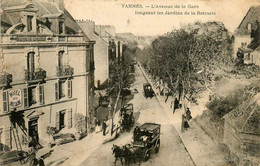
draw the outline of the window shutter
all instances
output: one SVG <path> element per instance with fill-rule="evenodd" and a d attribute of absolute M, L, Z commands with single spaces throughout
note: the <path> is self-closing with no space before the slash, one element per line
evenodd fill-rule
<path fill-rule="evenodd" d="M 3 94 L 3 112 L 8 112 L 8 106 L 9 108 L 8 99 L 8 91 L 5 91 L 1 94 Z"/>
<path fill-rule="evenodd" d="M 59 130 L 60 130 L 60 113 L 58 112 L 56 112 L 56 122 L 55 120 L 56 124 L 56 129 Z"/>
<path fill-rule="evenodd" d="M 55 83 L 55 100 L 59 100 L 59 84 L 57 83 Z"/>
<path fill-rule="evenodd" d="M 10 127 L 6 127 L 5 130 L 5 145 L 8 147 L 5 147 L 5 151 L 6 149 L 7 151 L 12 149 L 12 139 L 11 135 L 12 137 L 11 132 L 11 128 Z"/>
<path fill-rule="evenodd" d="M 3 131 L 2 130 L 4 129 L 0 128 L 0 151 L 2 151 L 4 150 L 3 147 L 2 137 L 3 133 L 2 135 Z"/>
<path fill-rule="evenodd" d="M 24 107 L 28 107 L 29 106 L 28 97 L 28 88 L 24 88 L 23 91 L 24 97 L 23 95 L 24 99 Z"/>
<path fill-rule="evenodd" d="M 68 122 L 68 128 L 72 128 L 72 110 L 70 107 L 68 110 L 67 108 Z"/>
<path fill-rule="evenodd" d="M 39 100 L 40 104 L 44 104 L 44 87 L 45 86 L 41 85 L 39 87 Z"/>
<path fill-rule="evenodd" d="M 72 96 L 72 80 L 68 80 L 67 85 L 68 83 L 68 97 L 71 98 Z"/>

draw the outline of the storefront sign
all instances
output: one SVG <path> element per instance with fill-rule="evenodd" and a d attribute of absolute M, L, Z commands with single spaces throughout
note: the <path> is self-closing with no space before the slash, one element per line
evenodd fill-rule
<path fill-rule="evenodd" d="M 21 107 L 22 105 L 22 94 L 20 89 L 17 89 L 9 91 L 9 106 L 10 108 L 14 108 Z"/>

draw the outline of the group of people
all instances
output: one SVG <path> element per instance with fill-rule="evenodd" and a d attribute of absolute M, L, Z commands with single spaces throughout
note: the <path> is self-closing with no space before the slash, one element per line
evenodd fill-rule
<path fill-rule="evenodd" d="M 132 126 L 133 126 L 134 121 L 133 118 L 133 112 L 130 112 L 130 114 L 126 112 L 121 112 L 121 117 L 122 121 L 120 122 L 123 124 L 121 124 L 124 130 L 130 131 Z"/>
<path fill-rule="evenodd" d="M 182 114 L 182 132 L 186 129 L 190 128 L 189 127 L 188 121 L 190 121 L 192 119 L 191 112 L 189 108 L 188 107 L 185 111 L 185 114 Z"/>
<path fill-rule="evenodd" d="M 190 109 L 188 107 L 185 109 L 185 113 L 183 114 L 182 115 L 182 131 L 185 131 L 183 130 L 189 128 L 188 120 L 189 122 L 192 118 Z M 173 114 L 174 114 L 176 109 L 178 109 L 182 107 L 178 99 L 176 97 L 174 101 L 172 101 L 171 106 L 172 111 L 173 109 Z"/>
<path fill-rule="evenodd" d="M 107 135 L 106 134 L 106 132 L 108 124 L 107 123 L 108 117 L 106 117 L 106 119 L 102 122 L 102 126 L 101 123 L 101 121 L 100 120 L 96 118 L 95 121 L 95 132 L 98 133 L 102 131 L 103 132 L 103 136 Z"/>

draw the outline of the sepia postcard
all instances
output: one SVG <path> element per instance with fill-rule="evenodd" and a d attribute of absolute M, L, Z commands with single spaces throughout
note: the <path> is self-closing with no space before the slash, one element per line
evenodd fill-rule
<path fill-rule="evenodd" d="M 114 165 L 169 166 L 260 166 L 260 0 L 84 0 L 0 0 L 0 166 L 110 166 Z"/>

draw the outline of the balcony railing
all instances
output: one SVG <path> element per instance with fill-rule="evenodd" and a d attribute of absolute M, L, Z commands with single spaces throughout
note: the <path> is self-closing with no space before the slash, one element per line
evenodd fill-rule
<path fill-rule="evenodd" d="M 0 87 L 3 87 L 9 85 L 12 81 L 12 75 L 5 72 L 1 72 L 0 75 Z"/>
<path fill-rule="evenodd" d="M 43 81 L 46 77 L 46 71 L 42 70 L 44 69 L 38 68 L 34 70 L 31 70 L 25 69 L 25 80 L 28 82 L 38 82 Z"/>
<path fill-rule="evenodd" d="M 60 77 L 71 77 L 74 73 L 74 67 L 73 69 L 70 65 L 66 65 L 64 66 L 57 66 L 57 76 Z"/>

